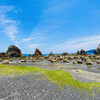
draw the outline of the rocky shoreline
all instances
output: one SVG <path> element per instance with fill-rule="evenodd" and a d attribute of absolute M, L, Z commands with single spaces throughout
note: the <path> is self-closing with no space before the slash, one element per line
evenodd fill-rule
<path fill-rule="evenodd" d="M 10 46 L 9 46 L 7 51 L 5 54 L 4 52 L 0 53 L 0 64 L 18 65 L 25 66 L 35 66 L 39 67 L 40 65 L 40 67 L 45 66 L 45 67 L 47 66 L 51 67 L 49 66 L 58 66 L 56 67 L 62 66 L 62 68 L 66 68 L 79 69 L 85 70 L 87 71 L 98 72 L 99 74 L 100 66 L 100 57 L 99 53 L 100 49 L 100 45 L 98 46 L 93 55 L 89 54 L 86 54 L 86 51 L 82 49 L 82 50 L 79 51 L 79 50 L 75 53 L 77 54 L 69 54 L 66 52 L 65 52 L 60 55 L 55 55 L 51 52 L 49 55 L 43 56 L 42 52 L 38 49 L 36 49 L 34 54 L 32 55 L 27 56 L 29 57 L 22 56 L 21 50 L 17 47 L 13 45 L 12 45 Z M 82 70 L 78 70 L 80 71 Z"/>
<path fill-rule="evenodd" d="M 11 45 L 10 47 L 9 45 L 7 52 L 5 53 L 0 53 L 0 64 L 5 64 L 9 66 L 12 65 L 16 67 L 18 64 L 18 66 L 39 67 L 46 70 L 63 70 L 71 74 L 74 78 L 80 82 L 86 82 L 84 83 L 95 82 L 100 82 L 100 56 L 98 50 L 100 50 L 99 47 L 97 48 L 96 53 L 93 54 L 95 55 L 87 54 L 86 54 L 85 50 L 82 49 L 82 50 L 76 52 L 78 53 L 74 54 L 70 54 L 69 56 L 67 52 L 63 53 L 60 55 L 55 55 L 51 52 L 49 55 L 45 56 L 43 56 L 42 52 L 38 49 L 36 49 L 34 54 L 32 56 L 30 55 L 27 57 L 22 56 L 21 51 L 18 47 Z M 61 89 L 60 91 L 56 84 L 52 83 L 43 76 L 41 75 L 34 75 L 28 74 L 30 75 L 20 76 L 10 77 L 4 76 L 0 76 L 0 99 L 5 100 L 34 100 L 32 99 L 37 100 L 99 100 L 99 97 L 100 93 L 97 93 L 94 91 L 95 96 L 91 96 L 88 94 L 82 91 L 80 92 L 76 90 L 69 86 L 70 87 L 63 87 L 62 91 Z"/>
<path fill-rule="evenodd" d="M 100 64 L 100 57 L 99 53 L 100 49 L 100 47 L 99 45 L 96 51 L 95 49 L 94 55 L 88 54 L 86 54 L 85 50 L 81 49 L 80 51 L 78 50 L 76 54 L 70 54 L 69 56 L 67 52 L 65 52 L 60 55 L 56 54 L 58 55 L 55 55 L 51 52 L 49 55 L 45 56 L 43 56 L 42 52 L 38 49 L 36 49 L 34 54 L 32 56 L 30 55 L 29 54 L 28 58 L 24 56 L 22 56 L 21 50 L 17 47 L 13 45 L 12 45 L 10 46 L 9 46 L 7 51 L 5 54 L 4 52 L 0 53 L 0 62 L 2 62 L 4 64 L 9 64 L 9 61 L 12 61 L 18 59 L 21 61 L 19 62 L 26 62 L 28 61 L 35 62 L 39 60 L 46 60 L 51 62 L 52 63 L 60 63 L 58 62 L 63 63 L 79 64 L 92 65 L 95 64 L 93 63 Z"/>

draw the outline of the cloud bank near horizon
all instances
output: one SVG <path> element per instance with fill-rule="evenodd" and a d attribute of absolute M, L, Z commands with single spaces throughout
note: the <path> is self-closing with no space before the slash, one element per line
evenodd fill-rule
<path fill-rule="evenodd" d="M 54 46 L 51 50 L 52 51 L 55 53 L 58 52 L 58 53 L 65 52 L 74 53 L 78 51 L 76 50 L 81 50 L 82 49 L 87 50 L 96 49 L 100 42 L 100 35 L 96 36 L 96 35 L 92 36 L 89 36 L 77 38 L 71 39 L 61 44 L 58 44 Z"/>

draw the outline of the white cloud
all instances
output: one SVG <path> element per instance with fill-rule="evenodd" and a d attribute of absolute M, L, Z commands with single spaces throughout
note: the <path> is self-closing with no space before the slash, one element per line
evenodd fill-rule
<path fill-rule="evenodd" d="M 21 42 L 26 42 L 34 39 L 35 38 L 23 38 Z"/>
<path fill-rule="evenodd" d="M 64 43 L 55 45 L 55 46 L 50 49 L 52 51 L 55 53 L 69 52 L 72 53 L 77 51 L 78 50 L 83 49 L 88 50 L 97 48 L 97 47 L 100 42 L 100 35 L 96 35 L 98 36 L 90 36 L 78 38 L 76 38 L 69 40 Z"/>
<path fill-rule="evenodd" d="M 33 32 L 32 33 L 34 34 L 32 34 L 29 36 L 27 37 L 29 38 L 23 38 L 22 41 L 18 41 L 19 43 L 23 42 L 24 43 L 26 42 L 29 43 L 27 42 L 32 43 L 30 42 L 34 43 L 38 43 L 43 41 L 47 38 L 44 36 L 42 36 L 44 35 L 40 33 L 42 32 L 39 33 L 35 31 Z M 34 32 L 35 32 L 36 33 L 34 33 Z"/>
<path fill-rule="evenodd" d="M 1 4 L 0 9 L 0 28 L 4 34 L 5 33 L 10 39 L 11 40 L 15 40 L 16 38 L 16 34 L 18 34 L 18 22 L 17 21 L 12 19 L 7 16 L 10 11 L 13 11 L 14 7 L 12 6 L 2 6 Z"/>
<path fill-rule="evenodd" d="M 6 13 L 10 11 L 14 8 L 13 6 L 9 6 L 5 5 L 7 6 L 4 5 L 0 5 L 0 13 Z"/>
<path fill-rule="evenodd" d="M 16 36 L 17 33 L 18 35 L 17 27 L 14 25 L 10 25 L 6 27 L 5 28 L 3 32 L 8 35 L 11 40 L 14 40 Z"/>
<path fill-rule="evenodd" d="M 41 45 L 39 44 L 29 44 L 28 47 L 29 49 L 33 49 L 33 50 L 39 47 Z"/>
<path fill-rule="evenodd" d="M 48 4 L 48 10 L 47 8 L 44 12 L 46 15 L 47 13 L 51 14 L 55 15 L 53 14 L 58 14 L 68 10 L 80 2 L 80 0 L 50 0 L 50 2 Z"/>

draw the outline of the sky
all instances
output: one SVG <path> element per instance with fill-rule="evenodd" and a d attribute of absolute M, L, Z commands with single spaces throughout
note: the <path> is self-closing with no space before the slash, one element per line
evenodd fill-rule
<path fill-rule="evenodd" d="M 100 0 L 0 0 L 0 52 L 6 52 L 9 45 L 14 45 L 18 46 L 21 50 L 23 54 L 33 54 L 36 48 L 40 49 L 42 53 L 47 54 L 51 52 L 56 53 L 64 53 L 62 52 L 74 53 L 78 50 L 83 49 L 85 50 L 96 49 L 98 45 L 100 42 Z"/>

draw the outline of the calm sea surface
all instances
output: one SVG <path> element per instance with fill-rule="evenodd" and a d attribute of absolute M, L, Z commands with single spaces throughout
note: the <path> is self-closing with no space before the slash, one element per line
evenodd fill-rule
<path fill-rule="evenodd" d="M 28 57 L 30 55 L 32 56 L 33 54 L 24 54 L 22 55 Z M 43 56 L 50 55 L 48 54 L 43 54 Z"/>
<path fill-rule="evenodd" d="M 28 57 L 30 55 L 34 55 L 32 54 L 24 54 L 22 55 Z M 50 55 L 48 54 L 43 54 L 43 56 Z M 93 53 L 86 53 L 89 54 L 93 55 Z M 72 54 L 71 52 L 70 54 Z M 54 55 L 56 55 L 55 53 Z M 59 55 L 61 55 L 60 53 Z"/>

